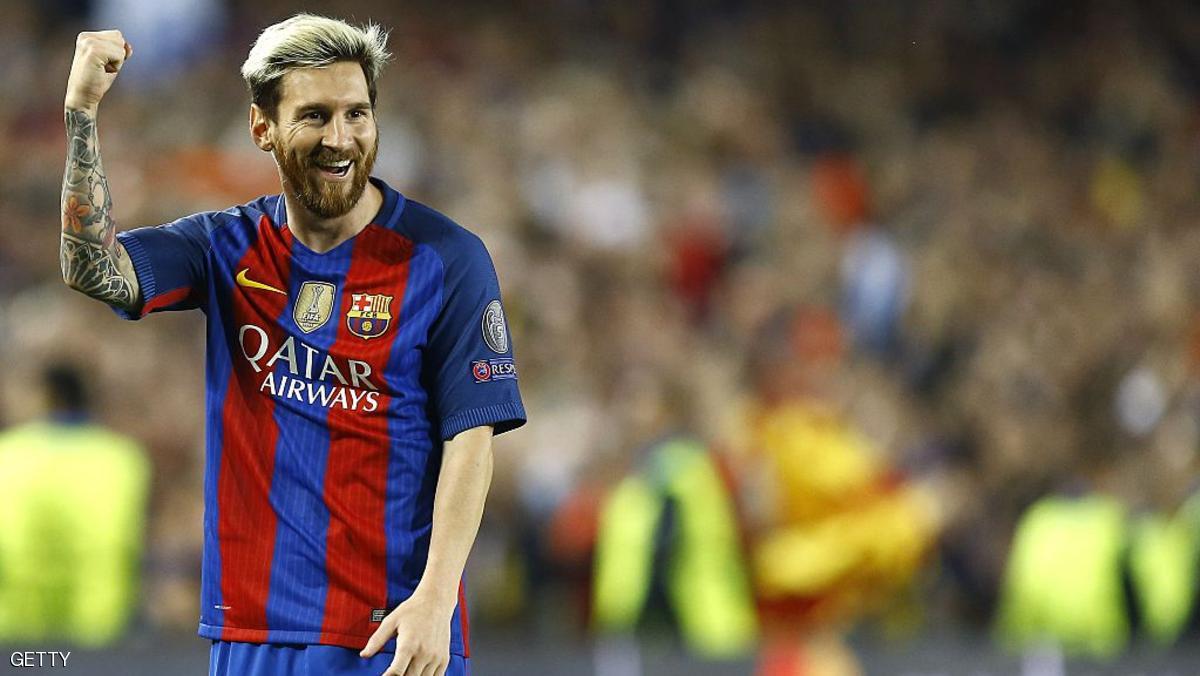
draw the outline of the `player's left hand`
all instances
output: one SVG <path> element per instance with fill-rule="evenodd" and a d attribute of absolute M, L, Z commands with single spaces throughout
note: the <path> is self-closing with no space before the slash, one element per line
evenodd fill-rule
<path fill-rule="evenodd" d="M 450 624 L 454 608 L 453 602 L 448 606 L 422 594 L 419 589 L 410 598 L 402 603 L 386 616 L 360 653 L 361 657 L 372 657 L 391 639 L 396 639 L 396 651 L 392 663 L 382 676 L 444 676 L 449 664 Z"/>

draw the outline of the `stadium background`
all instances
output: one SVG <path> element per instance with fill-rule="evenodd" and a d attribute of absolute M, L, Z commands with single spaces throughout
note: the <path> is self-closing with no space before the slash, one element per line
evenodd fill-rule
<path fill-rule="evenodd" d="M 684 432 L 721 454 L 736 480 L 757 452 L 743 412 L 791 396 L 819 397 L 906 484 L 930 499 L 936 534 L 899 596 L 837 620 L 867 673 L 1012 673 L 1025 657 L 1000 650 L 991 633 L 1015 523 L 1036 499 L 1061 492 L 1104 492 L 1135 514 L 1171 514 L 1194 490 L 1200 431 L 1200 275 L 1200 200 L 1200 10 L 1183 2 L 735 2 L 729 1 L 441 3 L 4 0 L 0 9 L 0 422 L 14 425 L 38 414 L 32 391 L 40 365 L 64 354 L 84 362 L 96 388 L 98 420 L 143 441 L 154 468 L 139 612 L 127 637 L 110 649 L 75 656 L 78 673 L 157 673 L 204 664 L 207 649 L 194 633 L 201 538 L 203 317 L 195 313 L 127 323 L 62 285 L 57 271 L 58 205 L 64 150 L 61 101 L 77 31 L 119 26 L 136 52 L 102 106 L 99 135 L 119 224 L 126 228 L 235 204 L 278 189 L 273 164 L 249 143 L 240 64 L 258 29 L 300 9 L 391 26 L 394 60 L 380 84 L 381 153 L 375 174 L 480 233 L 493 255 L 503 284 L 530 424 L 498 440 L 496 480 L 470 566 L 473 641 L 479 673 L 587 673 L 592 663 L 587 603 L 596 514 L 603 495 L 667 432 Z M 753 657 L 714 666 L 689 657 L 665 622 L 651 622 L 640 631 L 647 673 L 750 673 Z M 1171 649 L 1153 649 L 1136 635 L 1114 664 L 1083 661 L 1098 673 L 1182 669 L 1200 645 L 1190 630 Z M 745 480 L 739 500 L 752 524 L 756 493 Z"/>

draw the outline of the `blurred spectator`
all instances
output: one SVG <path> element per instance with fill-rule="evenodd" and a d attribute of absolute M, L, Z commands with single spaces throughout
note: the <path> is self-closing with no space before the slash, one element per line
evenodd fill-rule
<path fill-rule="evenodd" d="M 1142 630 L 1157 647 L 1166 648 L 1177 642 L 1195 621 L 1200 583 L 1200 496 L 1194 495 L 1173 514 L 1156 513 L 1144 515 L 1136 520 L 1131 533 L 1128 571 L 1133 593 L 1132 614 L 1139 619 Z"/>
<path fill-rule="evenodd" d="M 633 633 L 648 603 L 665 599 L 689 650 L 708 659 L 730 659 L 748 653 L 756 638 L 756 622 L 733 504 L 707 448 L 689 439 L 675 436 L 652 444 L 641 470 L 621 481 L 606 500 L 601 515 L 596 552 L 594 620 L 601 637 Z"/>
<path fill-rule="evenodd" d="M 81 371 L 69 364 L 50 365 L 43 373 L 44 418 L 0 433 L 0 473 L 8 486 L 0 495 L 0 642 L 43 642 L 64 640 L 91 647 L 107 645 L 121 638 L 137 611 L 138 570 L 144 535 L 144 514 L 150 473 L 143 451 L 136 442 L 89 421 L 90 403 Z"/>
<path fill-rule="evenodd" d="M 899 357 L 901 321 L 907 309 L 910 272 L 908 262 L 894 239 L 883 228 L 863 225 L 848 236 L 841 265 L 842 283 L 842 316 L 856 344 L 863 352 L 883 358 Z"/>
<path fill-rule="evenodd" d="M 742 492 L 751 526 L 753 577 L 762 612 L 766 641 L 759 674 L 774 676 L 814 673 L 829 674 L 858 673 L 842 635 L 863 618 L 878 615 L 910 584 L 937 534 L 938 518 L 932 495 L 914 485 L 893 467 L 888 455 L 855 426 L 851 417 L 857 395 L 848 394 L 851 378 L 844 335 L 836 319 L 827 311 L 804 309 L 776 335 L 765 334 L 755 354 L 776 356 L 756 364 L 755 380 L 762 386 L 760 399 L 751 405 L 742 442 Z"/>
<path fill-rule="evenodd" d="M 823 210 L 823 214 L 829 226 L 839 233 L 845 233 L 865 222 L 870 216 L 866 181 L 861 167 L 852 157 L 845 155 L 827 155 L 817 161 L 812 171 L 812 180 L 814 197 Z"/>
<path fill-rule="evenodd" d="M 1089 495 L 1077 498 L 1049 497 L 1036 502 L 1021 520 L 1015 535 L 997 621 L 1003 639 L 1028 650 L 1050 645 L 1057 646 L 1068 653 L 1104 658 L 1113 658 L 1125 647 L 1130 635 L 1130 620 L 1123 589 L 1122 555 L 1127 543 L 1126 512 L 1115 499 L 1099 495 Z"/>

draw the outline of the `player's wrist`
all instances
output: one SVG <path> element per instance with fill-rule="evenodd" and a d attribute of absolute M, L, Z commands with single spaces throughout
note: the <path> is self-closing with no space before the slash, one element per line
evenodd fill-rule
<path fill-rule="evenodd" d="M 83 112 L 90 116 L 95 117 L 98 111 L 98 103 L 94 103 L 86 102 L 80 99 L 68 96 L 64 101 L 64 110 L 67 112 Z"/>
<path fill-rule="evenodd" d="M 452 615 L 458 600 L 457 589 L 456 585 L 449 589 L 444 589 L 437 585 L 419 584 L 412 596 L 421 602 L 443 612 L 448 615 Z"/>

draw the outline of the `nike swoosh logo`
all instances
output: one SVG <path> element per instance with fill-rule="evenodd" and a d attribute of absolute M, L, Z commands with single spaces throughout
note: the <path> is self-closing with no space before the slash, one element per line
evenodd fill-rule
<path fill-rule="evenodd" d="M 246 276 L 250 268 L 245 268 L 238 273 L 236 277 L 236 281 L 239 286 L 273 292 L 286 296 L 287 293 L 275 287 L 252 280 Z"/>

